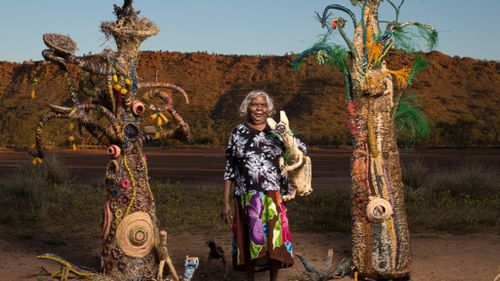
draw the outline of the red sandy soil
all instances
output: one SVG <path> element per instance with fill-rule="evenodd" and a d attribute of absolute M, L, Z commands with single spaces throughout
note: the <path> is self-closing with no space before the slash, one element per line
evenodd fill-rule
<path fill-rule="evenodd" d="M 500 236 L 493 234 L 474 234 L 457 236 L 437 233 L 420 233 L 412 236 L 413 267 L 411 280 L 418 281 L 438 280 L 443 281 L 492 281 L 500 271 Z M 42 266 L 53 270 L 55 265 L 35 259 L 36 255 L 47 252 L 58 254 L 76 264 L 94 268 L 99 268 L 100 239 L 97 232 L 94 236 L 85 235 L 88 231 L 66 233 L 63 228 L 55 231 L 61 234 L 57 238 L 38 234 L 36 229 L 18 228 L 0 224 L 0 281 L 35 280 Z M 162 150 L 147 149 L 151 176 L 156 179 L 174 178 L 189 187 L 201 184 L 219 186 L 224 158 L 223 150 L 176 149 Z M 315 188 L 324 190 L 330 188 L 349 188 L 349 150 L 313 149 L 311 153 L 315 178 Z M 418 149 L 412 152 L 404 151 L 401 154 L 403 162 L 410 160 L 413 153 L 417 154 L 430 169 L 436 168 L 451 167 L 467 161 L 480 163 L 500 171 L 500 165 L 498 149 L 481 150 L 431 149 Z M 306 255 L 313 264 L 321 264 L 328 248 L 333 248 L 335 262 L 350 255 L 350 238 L 348 234 L 326 232 L 324 233 L 294 233 L 293 237 L 295 250 Z M 230 253 L 229 228 L 227 233 L 208 233 L 201 230 L 197 233 L 170 233 L 169 238 L 170 251 L 177 269 L 181 271 L 185 255 L 199 256 L 203 264 L 208 249 L 204 242 L 212 238 L 224 247 L 226 253 Z M 57 155 L 77 172 L 81 180 L 100 180 L 107 160 L 103 151 L 89 151 L 76 153 L 58 150 Z M 0 154 L 0 179 L 7 180 L 9 175 L 18 166 L 31 158 L 26 153 L 3 151 Z M 223 279 L 223 267 L 217 262 L 213 262 L 208 269 L 202 265 L 197 271 L 195 280 L 219 281 Z M 294 267 L 282 271 L 280 280 L 290 280 L 305 270 L 298 262 Z M 244 274 L 230 271 L 228 280 L 245 280 Z M 257 280 L 268 280 L 267 274 L 259 274 Z M 197 177 L 192 177 L 192 172 L 196 171 Z M 341 280 L 352 280 L 349 276 Z"/>
<path fill-rule="evenodd" d="M 500 240 L 498 235 L 488 234 L 476 234 L 457 236 L 442 234 L 419 234 L 412 237 L 412 246 L 413 266 L 411 280 L 418 281 L 429 281 L 433 280 L 448 281 L 492 281 L 500 271 Z M 51 270 L 56 269 L 53 263 L 37 260 L 36 255 L 48 251 L 62 255 L 74 263 L 96 268 L 98 266 L 99 246 L 98 239 L 88 237 L 89 243 L 87 247 L 76 249 L 70 240 L 63 245 L 49 245 L 50 240 L 42 241 L 33 241 L 12 229 L 2 226 L 0 241 L 0 280 L 10 281 L 25 280 L 35 280 L 42 267 Z M 207 239 L 213 238 L 223 246 L 227 257 L 230 252 L 229 234 L 212 234 L 208 233 L 193 234 L 184 233 L 170 235 L 169 244 L 174 263 L 178 271 L 182 271 L 183 260 L 186 254 L 200 257 L 201 264 L 196 272 L 194 280 L 218 281 L 223 279 L 224 268 L 220 262 L 212 261 L 209 267 L 205 267 L 205 258 L 209 249 L 204 245 Z M 333 232 L 329 233 L 295 233 L 293 238 L 295 242 L 295 250 L 306 255 L 313 264 L 321 265 L 328 248 L 334 248 L 334 262 L 338 263 L 343 257 L 349 257 L 350 241 L 349 235 Z M 305 270 L 297 259 L 293 267 L 281 271 L 280 280 L 292 280 Z M 245 280 L 244 274 L 230 269 L 227 280 Z M 256 280 L 268 280 L 267 273 L 259 273 Z M 350 276 L 340 280 L 353 280 Z M 74 241 L 79 244 L 83 241 Z"/>

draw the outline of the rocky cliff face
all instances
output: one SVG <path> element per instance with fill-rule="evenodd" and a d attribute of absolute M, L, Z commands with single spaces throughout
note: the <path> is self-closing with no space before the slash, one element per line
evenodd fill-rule
<path fill-rule="evenodd" d="M 286 110 L 292 126 L 307 143 L 318 145 L 340 145 L 350 143 L 345 124 L 346 118 L 344 99 L 345 92 L 343 78 L 338 70 L 310 63 L 303 65 L 298 72 L 294 72 L 290 65 L 293 56 L 239 56 L 213 55 L 205 53 L 142 52 L 138 75 L 144 81 L 161 81 L 176 84 L 184 88 L 189 93 L 191 104 L 185 105 L 179 95 L 175 105 L 192 127 L 194 139 L 197 143 L 223 145 L 231 129 L 239 120 L 237 109 L 244 96 L 251 90 L 264 89 L 273 96 L 278 110 Z M 412 85 L 406 92 L 421 94 L 420 102 L 431 120 L 433 132 L 426 145 L 499 145 L 500 138 L 500 63 L 495 61 L 480 61 L 469 58 L 450 57 L 438 52 L 423 54 L 430 66 L 417 76 Z M 35 100 L 30 98 L 36 63 L 25 62 L 21 64 L 0 61 L 0 146 L 19 146 L 30 145 L 33 141 L 34 129 L 47 103 L 64 104 L 69 98 L 67 81 L 57 66 L 41 66 L 39 73 Z M 47 128 L 47 144 L 64 144 L 66 137 L 63 122 L 56 122 Z M 388 67 L 395 68 L 411 62 L 411 58 L 400 54 L 393 54 Z M 72 68 L 71 78 L 78 84 L 78 69 Z M 85 135 L 78 141 L 86 143 L 90 140 Z"/>

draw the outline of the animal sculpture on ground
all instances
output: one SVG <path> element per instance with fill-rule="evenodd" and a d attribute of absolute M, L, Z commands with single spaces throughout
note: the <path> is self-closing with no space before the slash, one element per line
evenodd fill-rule
<path fill-rule="evenodd" d="M 324 264 L 322 268 L 317 267 L 310 263 L 304 255 L 300 253 L 296 253 L 297 258 L 300 260 L 307 272 L 303 276 L 300 280 L 317 281 L 324 281 L 336 279 L 340 279 L 354 271 L 353 270 L 353 267 L 350 259 L 344 258 L 341 260 L 337 266 L 334 265 L 333 260 L 333 249 L 330 248 L 325 259 Z M 354 274 L 354 280 L 357 281 L 357 276 L 355 271 Z"/>
<path fill-rule="evenodd" d="M 205 271 L 207 271 L 209 266 L 210 266 L 212 260 L 221 260 L 221 262 L 224 267 L 224 278 L 227 278 L 228 270 L 228 266 L 223 248 L 215 243 L 216 242 L 212 239 L 207 241 L 207 245 L 209 249 L 209 251 L 205 264 Z"/>

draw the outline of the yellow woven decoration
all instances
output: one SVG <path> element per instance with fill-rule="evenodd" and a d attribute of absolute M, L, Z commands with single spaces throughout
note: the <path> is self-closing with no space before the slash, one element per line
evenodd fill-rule
<path fill-rule="evenodd" d="M 164 122 L 167 123 L 168 123 L 168 119 L 163 113 L 159 112 L 159 115 Z"/>
<path fill-rule="evenodd" d="M 375 62 L 379 60 L 379 59 L 382 55 L 384 41 L 380 41 L 377 44 L 373 38 L 373 31 L 370 25 L 367 28 L 367 37 L 366 46 L 368 54 L 368 60 L 367 69 L 369 69 L 371 65 Z"/>
<path fill-rule="evenodd" d="M 394 43 L 395 42 L 391 41 L 388 46 L 380 57 L 379 60 L 380 60 L 387 55 L 387 54 L 392 47 L 393 47 Z"/>
<path fill-rule="evenodd" d="M 119 225 L 116 234 L 116 240 L 119 247 L 127 256 L 139 258 L 143 258 L 150 253 L 154 245 L 155 240 L 153 223 L 149 214 L 145 212 L 135 212 L 125 217 Z"/>
<path fill-rule="evenodd" d="M 379 152 L 376 143 L 375 129 L 374 122 L 373 111 L 370 110 L 368 116 L 367 128 L 368 130 L 368 141 L 370 150 L 370 154 L 373 158 L 377 158 L 379 154 Z"/>
<path fill-rule="evenodd" d="M 40 158 L 38 157 L 34 157 L 36 158 L 33 158 L 32 163 L 33 165 L 42 164 L 43 162 L 44 161 Z"/>
<path fill-rule="evenodd" d="M 126 156 L 124 157 L 123 158 L 125 167 L 130 178 L 131 184 L 133 191 L 132 197 L 127 208 L 127 210 L 125 215 L 128 215 L 135 200 L 137 192 L 136 189 L 136 182 L 133 174 L 129 166 L 128 165 L 127 156 Z"/>
<path fill-rule="evenodd" d="M 406 88 L 408 86 L 407 82 L 410 75 L 411 71 L 408 67 L 404 67 L 403 69 L 397 70 L 388 70 L 389 73 L 395 76 L 397 84 L 402 88 Z"/>

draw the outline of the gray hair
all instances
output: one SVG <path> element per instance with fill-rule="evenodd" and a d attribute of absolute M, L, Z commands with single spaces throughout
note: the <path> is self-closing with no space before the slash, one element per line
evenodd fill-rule
<path fill-rule="evenodd" d="M 240 106 L 239 111 L 241 117 L 247 117 L 248 112 L 248 108 L 251 102 L 254 98 L 258 96 L 262 96 L 265 98 L 268 108 L 268 116 L 272 116 L 274 113 L 274 107 L 273 102 L 271 98 L 265 91 L 261 90 L 254 90 L 247 95 L 243 101 Z"/>

